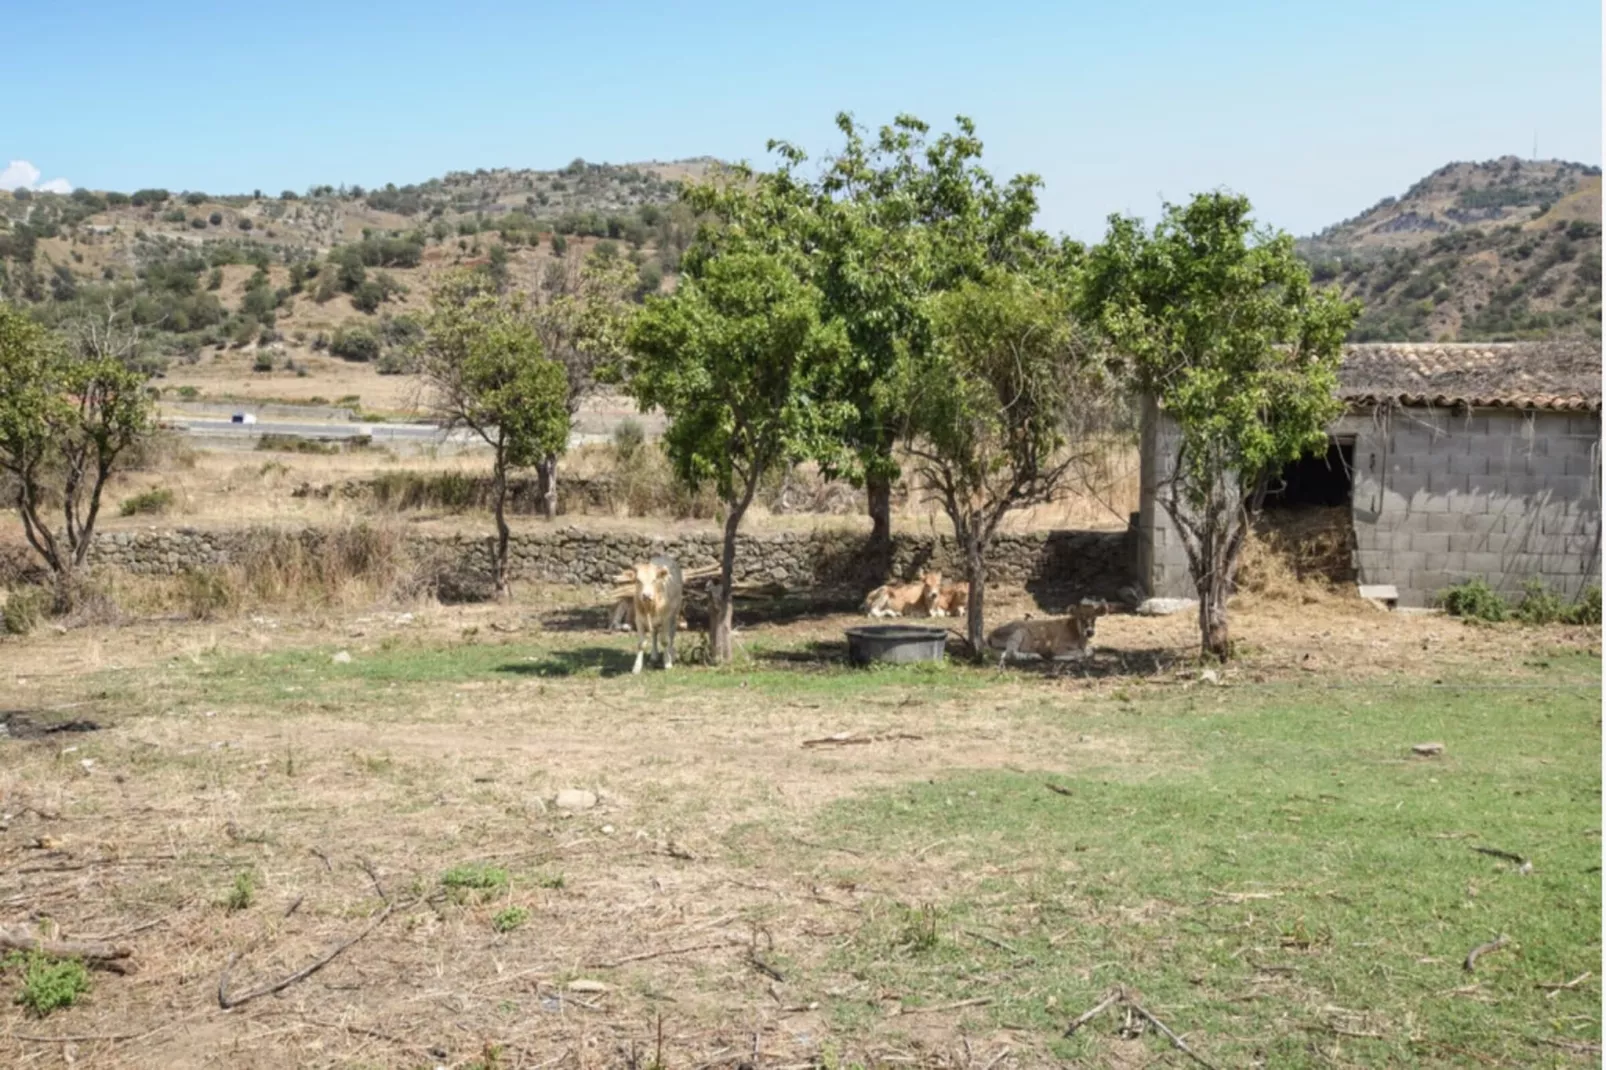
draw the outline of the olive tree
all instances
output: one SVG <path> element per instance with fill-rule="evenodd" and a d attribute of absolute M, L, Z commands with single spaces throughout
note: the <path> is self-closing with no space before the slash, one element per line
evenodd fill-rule
<path fill-rule="evenodd" d="M 1170 472 L 1158 489 L 1160 503 L 1180 536 L 1198 599 L 1202 653 L 1221 659 L 1231 656 L 1227 609 L 1245 539 L 1258 515 L 1268 484 L 1287 463 L 1326 443 L 1326 426 L 1341 410 L 1334 391 L 1342 344 L 1361 308 L 1313 285 L 1290 236 L 1255 225 L 1247 198 L 1220 192 L 1200 195 L 1184 206 L 1168 205 L 1152 233 L 1134 218 L 1112 217 L 1107 239 L 1090 253 L 1084 305 L 1112 345 L 1129 358 L 1136 383 L 1177 427 L 1176 453 L 1163 461 Z"/>
<path fill-rule="evenodd" d="M 670 420 L 663 444 L 679 478 L 691 486 L 713 483 L 725 507 L 720 579 L 710 617 L 710 655 L 716 665 L 730 661 L 736 535 L 763 477 L 780 466 L 826 452 L 837 438 L 847 407 L 830 400 L 847 341 L 839 326 L 825 323 L 820 296 L 780 254 L 728 244 L 716 252 L 694 247 L 685 258 L 686 271 L 675 294 L 651 297 L 629 331 L 629 387 L 643 410 L 658 406 Z"/>
<path fill-rule="evenodd" d="M 904 434 L 919 482 L 947 513 L 964 558 L 970 585 L 966 634 L 973 653 L 983 649 L 988 547 L 1009 512 L 1053 500 L 1071 474 L 1087 470 L 1102 453 L 1101 431 L 1115 395 L 1113 383 L 1089 335 L 1073 320 L 1068 281 L 1051 271 L 1013 272 L 998 270 L 930 299 L 933 341 L 927 360 L 905 366 L 903 384 L 897 393 L 907 414 Z"/>
<path fill-rule="evenodd" d="M 509 474 L 561 449 L 567 442 L 569 425 L 564 368 L 546 357 L 522 298 L 499 295 L 484 274 L 454 272 L 445 277 L 433 293 L 420 348 L 420 370 L 429 389 L 431 407 L 446 429 L 468 428 L 493 450 L 493 507 L 497 535 L 492 547 L 492 568 L 497 598 L 509 598 L 508 563 L 509 527 L 505 518 Z"/>
<path fill-rule="evenodd" d="M 107 482 L 127 456 L 152 430 L 152 405 L 144 390 L 145 377 L 137 370 L 138 334 L 109 309 L 105 322 L 88 318 L 73 323 L 66 339 L 51 333 L 14 307 L 0 303 L 0 469 L 6 470 L 27 541 L 57 581 L 58 603 L 70 598 L 72 574 L 86 564 Z M 59 508 L 60 525 L 49 522 L 46 511 Z"/>

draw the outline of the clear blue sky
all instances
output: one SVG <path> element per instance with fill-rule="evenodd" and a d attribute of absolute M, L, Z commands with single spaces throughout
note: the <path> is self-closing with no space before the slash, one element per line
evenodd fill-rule
<path fill-rule="evenodd" d="M 995 173 L 1036 172 L 1044 178 L 1042 225 L 1086 239 L 1097 238 L 1110 211 L 1154 215 L 1160 201 L 1223 185 L 1251 196 L 1262 219 L 1302 235 L 1354 214 L 1448 161 L 1532 153 L 1601 163 L 1601 7 L 1595 0 L 1335 2 L 911 3 L 639 3 L 635 2 L 326 4 L 287 0 L 258 4 L 63 2 L 10 4 L 5 14 L 7 103 L 0 124 L 0 161 L 29 160 L 48 179 L 122 191 L 149 185 L 219 192 L 301 190 L 314 183 L 401 184 L 476 166 L 558 167 L 575 157 L 616 162 L 706 155 L 761 162 L 768 137 L 792 139 L 818 155 L 836 143 L 831 117 L 844 108 L 873 126 L 907 110 L 938 126 L 961 112 L 976 119 Z"/>

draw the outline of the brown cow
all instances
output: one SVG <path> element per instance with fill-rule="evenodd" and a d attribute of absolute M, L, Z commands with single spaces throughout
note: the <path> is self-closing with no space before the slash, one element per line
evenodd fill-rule
<path fill-rule="evenodd" d="M 943 588 L 938 597 L 932 612 L 933 617 L 959 617 L 965 615 L 968 607 L 969 583 L 954 583 Z"/>
<path fill-rule="evenodd" d="M 887 584 L 877 588 L 867 595 L 861 607 L 862 611 L 872 617 L 931 616 L 942 586 L 941 572 L 923 572 L 920 582 L 904 584 Z"/>
<path fill-rule="evenodd" d="M 1073 661 L 1084 660 L 1092 655 L 1091 642 L 1096 630 L 1096 618 L 1109 612 L 1108 604 L 1085 603 L 1071 608 L 1066 618 L 1028 619 L 1012 621 L 995 629 L 987 636 L 987 649 L 1000 652 L 1000 669 L 1010 660 Z"/>

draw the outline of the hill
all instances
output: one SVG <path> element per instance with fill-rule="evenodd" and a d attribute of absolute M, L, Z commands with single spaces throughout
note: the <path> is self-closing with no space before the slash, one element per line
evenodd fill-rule
<path fill-rule="evenodd" d="M 215 379 L 259 386 L 276 379 L 307 380 L 334 356 L 375 362 L 383 373 L 405 371 L 404 351 L 436 273 L 455 266 L 493 264 L 516 286 L 536 291 L 560 261 L 572 262 L 598 249 L 636 264 L 640 294 L 656 291 L 673 277 L 696 222 L 676 198 L 680 180 L 699 178 L 720 165 L 710 158 L 618 165 L 575 162 L 558 171 L 496 169 L 453 173 L 419 184 L 378 188 L 319 186 L 302 193 L 227 195 L 161 190 L 0 193 L 0 297 L 33 305 L 46 321 L 60 321 L 86 306 L 125 304 L 148 337 L 152 369 L 198 391 Z M 307 383 L 276 391 L 287 398 L 307 395 Z"/>
<path fill-rule="evenodd" d="M 1386 198 L 1366 211 L 1299 243 L 1316 279 L 1364 302 L 1366 310 L 1351 337 L 1355 341 L 1479 341 L 1601 334 L 1601 169 L 1560 161 L 1528 161 L 1505 157 L 1481 163 L 1452 163 L 1423 178 L 1401 196 Z"/>

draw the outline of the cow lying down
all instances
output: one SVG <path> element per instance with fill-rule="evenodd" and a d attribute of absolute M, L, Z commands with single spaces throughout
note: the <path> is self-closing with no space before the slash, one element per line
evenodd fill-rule
<path fill-rule="evenodd" d="M 1070 609 L 1067 616 L 1060 618 L 1026 619 L 1009 622 L 993 630 L 987 637 L 986 648 L 1000 653 L 1000 668 L 1010 661 L 1081 661 L 1091 656 L 1091 641 L 1096 631 L 1096 618 L 1109 612 L 1109 605 L 1101 603 L 1085 603 Z"/>

